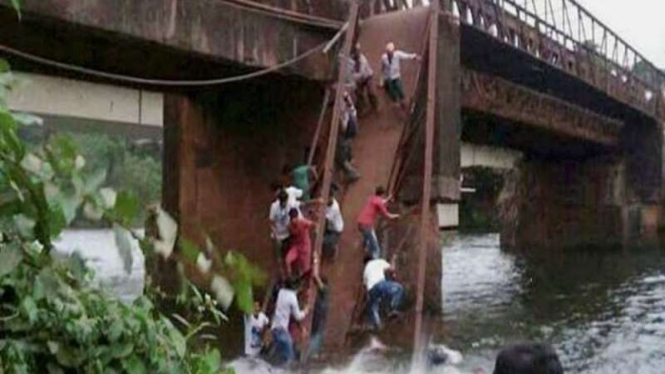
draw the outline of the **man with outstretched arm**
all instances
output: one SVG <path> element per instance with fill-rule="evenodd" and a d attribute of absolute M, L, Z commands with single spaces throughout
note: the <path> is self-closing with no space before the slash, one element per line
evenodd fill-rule
<path fill-rule="evenodd" d="M 363 238 L 363 246 L 372 258 L 379 258 L 381 255 L 381 250 L 375 230 L 374 223 L 379 214 L 390 220 L 394 220 L 401 217 L 397 214 L 390 213 L 387 208 L 387 203 L 392 198 L 383 198 L 386 192 L 384 186 L 378 186 L 375 191 L 374 195 L 370 196 L 360 213 L 357 220 L 359 230 Z"/>
<path fill-rule="evenodd" d="M 401 78 L 401 61 L 406 60 L 420 60 L 420 55 L 413 53 L 407 53 L 400 50 L 396 50 L 395 44 L 391 42 L 386 45 L 386 52 L 382 55 L 381 62 L 383 79 L 381 83 L 392 101 L 403 109 L 407 108 L 404 102 L 405 97 L 403 85 Z"/>

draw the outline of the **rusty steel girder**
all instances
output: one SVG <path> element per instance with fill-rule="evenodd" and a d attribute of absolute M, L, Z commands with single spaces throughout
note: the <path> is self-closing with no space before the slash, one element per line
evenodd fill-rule
<path fill-rule="evenodd" d="M 529 0 L 453 0 L 457 14 L 461 23 L 478 29 L 504 43 L 528 53 L 535 57 L 584 81 L 617 100 L 655 118 L 664 119 L 662 93 L 665 83 L 665 75 L 631 46 L 574 0 L 557 0 L 556 5 L 550 0 L 537 1 Z"/>
<path fill-rule="evenodd" d="M 548 95 L 540 93 L 497 77 L 462 68 L 461 78 L 462 102 L 462 108 L 489 114 L 528 126 L 533 126 L 559 134 L 610 146 L 616 146 L 624 124 L 620 121 L 603 116 L 586 109 Z"/>
<path fill-rule="evenodd" d="M 500 42 L 526 52 L 534 57 L 570 74 L 584 81 L 615 99 L 661 121 L 665 121 L 665 74 L 575 0 L 436 0 L 441 2 L 447 10 L 457 16 L 461 24 L 478 29 Z M 403 10 L 409 7 L 379 7 L 369 15 L 376 13 Z M 423 2 L 411 2 L 411 7 L 418 6 Z M 399 0 L 384 0 L 395 5 Z M 383 0 L 373 0 L 378 4 Z"/>

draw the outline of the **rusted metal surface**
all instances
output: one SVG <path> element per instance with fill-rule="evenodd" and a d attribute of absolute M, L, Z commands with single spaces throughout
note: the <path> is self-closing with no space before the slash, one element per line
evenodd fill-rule
<path fill-rule="evenodd" d="M 665 75 L 620 37 L 573 0 L 454 0 L 453 11 L 459 16 L 460 22 L 481 30 L 502 42 L 508 44 L 573 75 L 620 101 L 654 117 L 662 115 L 662 89 L 665 85 Z"/>
<path fill-rule="evenodd" d="M 274 13 L 220 0 L 201 0 L 195 1 L 173 0 L 149 0 L 133 1 L 95 0 L 86 1 L 70 0 L 27 1 L 23 6 L 24 18 L 31 22 L 56 20 L 76 27 L 79 34 L 105 35 L 114 40 L 123 39 L 145 43 L 145 49 L 154 48 L 151 43 L 221 63 L 251 68 L 270 67 L 290 59 L 323 43 L 335 34 L 341 23 L 334 21 L 316 25 L 291 17 L 284 17 Z M 297 74 L 313 79 L 327 79 L 329 60 L 324 54 L 317 54 L 286 71 L 287 74 Z M 32 52 L 44 57 L 50 57 L 51 53 L 47 48 Z M 153 76 L 149 70 L 141 74 L 146 77 Z M 4 2 L 0 2 L 0 9 L 8 5 Z M 65 62 L 76 61 L 58 57 Z M 11 45 L 16 37 L 6 42 Z"/>
<path fill-rule="evenodd" d="M 229 1 L 235 1 L 249 3 L 255 3 L 272 7 L 287 10 L 291 12 L 310 15 L 324 18 L 341 20 L 346 19 L 349 13 L 350 6 L 349 1 L 343 0 L 226 0 Z"/>
<path fill-rule="evenodd" d="M 582 80 L 604 93 L 655 118 L 665 119 L 665 74 L 619 36 L 574 0 L 439 0 L 445 10 L 457 16 L 462 25 L 473 27 L 502 43 L 507 44 Z M 375 0 L 374 13 L 403 10 L 394 0 L 387 1 L 393 6 L 382 6 L 382 0 Z M 413 2 L 404 6 L 420 6 L 422 2 Z"/>
<path fill-rule="evenodd" d="M 403 114 L 389 100 L 382 90 L 377 90 L 380 111 L 369 114 L 360 120 L 359 133 L 354 140 L 353 151 L 356 166 L 361 176 L 359 180 L 348 186 L 343 196 L 339 196 L 345 224 L 345 229 L 340 239 L 338 255 L 334 262 L 323 262 L 322 272 L 329 280 L 331 313 L 328 317 L 324 341 L 325 348 L 329 351 L 336 351 L 343 347 L 352 324 L 352 316 L 362 284 L 363 259 L 364 253 L 360 243 L 360 234 L 357 229 L 356 220 L 360 211 L 377 186 L 388 184 L 391 167 L 391 162 L 397 149 L 404 122 Z M 384 52 L 386 43 L 393 41 L 398 48 L 410 52 L 420 52 L 422 37 L 414 38 L 413 35 L 425 36 L 429 11 L 424 8 L 411 11 L 386 14 L 362 22 L 358 40 L 372 68 L 376 73 L 373 84 L 378 84 L 381 56 Z M 419 63 L 405 62 L 402 66 L 402 77 L 407 98 L 413 97 L 414 81 Z M 409 342 L 413 334 L 401 335 Z"/>
<path fill-rule="evenodd" d="M 314 277 L 320 277 L 320 265 L 321 253 L 325 231 L 326 220 L 325 211 L 331 191 L 335 163 L 334 163 L 340 123 L 342 106 L 345 92 L 342 88 L 347 80 L 348 68 L 348 63 L 340 63 L 339 74 L 337 81 L 337 87 L 334 104 L 332 112 L 332 116 L 323 168 L 323 178 L 319 197 L 324 203 L 317 208 L 317 228 L 313 251 L 314 264 L 313 265 L 313 273 Z M 349 56 L 355 39 L 357 30 L 359 9 L 357 1 L 352 1 L 350 13 L 348 22 L 349 26 L 345 37 L 345 41 L 341 53 L 343 57 Z M 313 310 L 315 301 L 316 289 L 316 284 L 312 281 L 309 287 L 307 302 L 309 310 Z M 305 346 L 309 346 L 309 334 L 311 330 L 309 327 L 312 321 L 312 314 L 309 315 L 305 323 L 306 328 L 303 334 L 303 342 L 305 342 Z M 302 355 L 304 359 L 308 355 Z"/>
<path fill-rule="evenodd" d="M 423 183 L 423 190 L 421 198 L 420 226 L 418 256 L 417 288 L 415 312 L 414 354 L 421 354 L 426 343 L 423 337 L 423 309 L 424 301 L 426 265 L 429 239 L 429 229 L 431 202 L 435 125 L 436 119 L 437 91 L 436 87 L 438 66 L 439 11 L 438 2 L 433 2 L 431 10 L 429 38 L 427 92 L 427 110 L 425 126 L 425 137 Z"/>
<path fill-rule="evenodd" d="M 534 91 L 499 78 L 462 68 L 462 104 L 463 108 L 491 114 L 503 118 L 521 123 L 525 126 L 535 126 L 557 134 L 565 135 L 611 146 L 617 146 L 624 125 L 623 123 L 553 97 Z"/>

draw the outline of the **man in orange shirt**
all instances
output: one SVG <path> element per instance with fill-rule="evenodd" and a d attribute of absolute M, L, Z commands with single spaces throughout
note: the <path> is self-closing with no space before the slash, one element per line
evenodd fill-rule
<path fill-rule="evenodd" d="M 385 218 L 393 220 L 399 218 L 399 214 L 393 214 L 388 211 L 386 205 L 390 198 L 384 198 L 385 193 L 385 189 L 382 185 L 376 188 L 375 194 L 369 197 L 364 207 L 361 211 L 357 219 L 358 227 L 363 237 L 363 246 L 374 259 L 381 257 L 381 249 L 374 228 L 374 222 L 379 214 L 385 217 Z"/>

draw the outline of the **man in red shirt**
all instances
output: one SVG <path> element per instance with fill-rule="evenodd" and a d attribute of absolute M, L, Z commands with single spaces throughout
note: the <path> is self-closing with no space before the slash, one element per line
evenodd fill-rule
<path fill-rule="evenodd" d="M 390 198 L 387 199 L 383 197 L 385 194 L 385 189 L 382 185 L 376 188 L 375 194 L 369 197 L 364 207 L 361 211 L 357 219 L 358 227 L 363 237 L 363 246 L 373 258 L 377 258 L 381 257 L 381 249 L 374 228 L 374 222 L 377 216 L 380 214 L 386 218 L 393 220 L 399 218 L 399 214 L 393 214 L 388 211 L 386 205 Z"/>
<path fill-rule="evenodd" d="M 310 231 L 317 226 L 315 222 L 299 216 L 299 211 L 293 207 L 289 212 L 290 221 L 289 226 L 291 245 L 286 257 L 286 261 L 287 276 L 292 276 L 293 263 L 296 263 L 300 271 L 300 275 L 308 273 L 311 269 L 311 248 Z"/>

